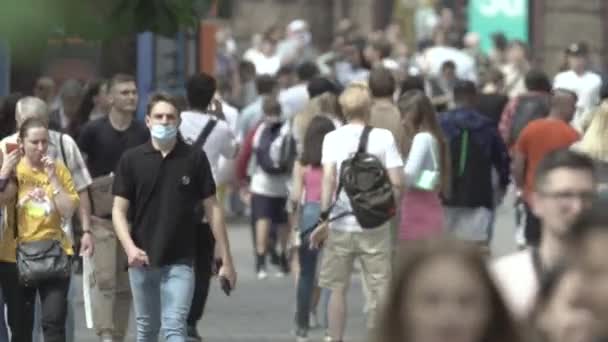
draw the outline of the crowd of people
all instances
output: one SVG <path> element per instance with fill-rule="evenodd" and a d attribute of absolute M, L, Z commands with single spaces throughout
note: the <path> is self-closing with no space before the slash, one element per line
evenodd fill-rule
<path fill-rule="evenodd" d="M 158 92 L 139 100 L 134 77 L 122 73 L 96 82 L 64 81 L 57 93 L 52 77 L 39 77 L 31 95 L 15 93 L 5 97 L 0 111 L 1 133 L 0 204 L 3 208 L 0 247 L 0 341 L 74 342 L 73 274 L 79 271 L 81 257 L 94 265 L 95 284 L 91 294 L 95 331 L 102 342 L 125 340 L 131 305 L 135 312 L 137 341 L 156 341 L 160 333 L 166 341 L 202 341 L 196 326 L 203 316 L 212 277 L 216 274 L 225 293 L 235 290 L 237 277 L 227 232 L 227 216 L 246 215 L 251 225 L 253 267 L 258 281 L 267 281 L 272 263 L 279 277 L 294 275 L 296 303 L 293 322 L 296 341 L 308 341 L 310 330 L 321 325 L 327 342 L 342 342 L 346 332 L 347 295 L 352 276 L 360 274 L 371 341 L 566 341 L 593 342 L 607 337 L 608 301 L 605 292 L 608 266 L 602 251 L 608 247 L 607 187 L 608 183 L 608 89 L 591 69 L 588 44 L 579 41 L 566 47 L 567 65 L 552 81 L 546 73 L 530 65 L 527 44 L 495 34 L 492 54 L 482 53 L 476 33 L 457 34 L 447 10 L 413 51 L 409 51 L 396 26 L 364 36 L 351 21 L 341 21 L 331 50 L 320 55 L 313 46 L 308 24 L 300 19 L 253 37 L 252 46 L 241 55 L 227 29 L 219 32 L 217 73 L 191 75 L 185 85 L 185 99 Z M 510 193 L 515 193 L 513 226 L 520 251 L 492 260 L 491 249 L 497 208 Z M 138 100 L 146 102 L 145 120 L 135 118 Z"/>

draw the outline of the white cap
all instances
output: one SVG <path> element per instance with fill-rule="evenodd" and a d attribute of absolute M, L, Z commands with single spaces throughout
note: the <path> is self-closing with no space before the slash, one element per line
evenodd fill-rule
<path fill-rule="evenodd" d="M 288 31 L 291 32 L 306 30 L 308 29 L 308 25 L 307 22 L 301 19 L 295 19 L 297 20 L 293 20 L 287 27 Z"/>

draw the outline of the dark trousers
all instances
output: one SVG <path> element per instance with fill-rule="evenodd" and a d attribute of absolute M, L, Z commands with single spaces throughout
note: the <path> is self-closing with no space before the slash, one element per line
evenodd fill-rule
<path fill-rule="evenodd" d="M 0 286 L 2 290 L 7 310 L 7 319 L 11 332 L 11 342 L 31 342 L 32 338 L 32 325 L 26 327 L 25 311 L 23 292 L 18 280 L 16 265 L 15 263 L 4 262 L 0 262 Z M 33 321 L 33 311 L 31 314 L 31 321 Z"/>
<path fill-rule="evenodd" d="M 540 242 L 541 236 L 541 223 L 539 219 L 535 216 L 530 207 L 527 203 L 525 204 L 526 216 L 525 229 L 524 234 L 528 245 L 532 247 L 538 247 Z"/>
<path fill-rule="evenodd" d="M 36 301 L 36 296 L 40 295 L 42 316 L 41 318 L 43 334 L 45 342 L 66 342 L 66 330 L 67 308 L 68 304 L 67 297 L 71 278 L 67 278 L 45 281 L 34 287 L 30 287 L 20 286 L 23 292 L 24 306 L 24 329 L 28 330 L 31 337 L 34 321 Z"/>
<path fill-rule="evenodd" d="M 197 322 L 202 318 L 206 304 L 208 296 L 210 284 L 213 273 L 213 269 L 215 241 L 209 224 L 203 224 L 196 229 L 197 235 L 196 257 L 194 265 L 195 283 L 195 289 L 191 306 L 187 320 L 188 326 L 196 326 Z"/>

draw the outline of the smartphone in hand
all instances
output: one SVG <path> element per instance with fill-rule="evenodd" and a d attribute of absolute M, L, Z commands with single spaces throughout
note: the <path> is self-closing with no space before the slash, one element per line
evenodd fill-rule
<path fill-rule="evenodd" d="M 229 281 L 226 277 L 222 276 L 221 275 L 219 279 L 220 281 L 221 287 L 226 296 L 230 296 L 232 289 L 231 285 Z"/>
<path fill-rule="evenodd" d="M 19 144 L 15 143 L 6 143 L 6 153 L 9 154 L 18 149 L 19 148 Z"/>

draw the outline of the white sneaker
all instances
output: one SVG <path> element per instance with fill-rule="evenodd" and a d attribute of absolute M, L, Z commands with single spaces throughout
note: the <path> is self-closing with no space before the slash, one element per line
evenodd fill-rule
<path fill-rule="evenodd" d="M 309 327 L 312 329 L 318 328 L 320 325 L 319 326 L 319 321 L 316 313 L 312 313 L 311 311 L 309 318 Z"/>
<path fill-rule="evenodd" d="M 107 334 L 105 333 L 100 336 L 100 342 L 114 342 L 113 336 L 111 334 Z"/>
<path fill-rule="evenodd" d="M 257 279 L 259 280 L 263 280 L 267 278 L 268 276 L 267 272 L 263 270 L 259 270 L 261 271 L 258 271 L 257 275 Z"/>

